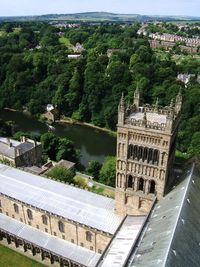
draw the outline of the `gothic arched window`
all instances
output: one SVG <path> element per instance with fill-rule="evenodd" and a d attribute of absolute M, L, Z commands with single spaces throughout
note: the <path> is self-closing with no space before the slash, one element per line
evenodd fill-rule
<path fill-rule="evenodd" d="M 143 148 L 141 147 L 139 147 L 138 155 L 138 159 L 139 161 L 142 157 L 143 152 Z"/>
<path fill-rule="evenodd" d="M 17 204 L 15 203 L 13 204 L 14 210 L 16 213 L 19 213 L 19 208 Z"/>
<path fill-rule="evenodd" d="M 86 231 L 86 240 L 89 242 L 93 241 L 92 240 L 92 233 L 88 231 Z"/>
<path fill-rule="evenodd" d="M 154 194 L 155 192 L 155 187 L 156 185 L 154 180 L 151 180 L 150 182 L 150 186 L 149 193 L 150 193 Z"/>
<path fill-rule="evenodd" d="M 130 144 L 128 150 L 128 158 L 132 158 L 133 156 L 133 146 L 134 145 Z"/>
<path fill-rule="evenodd" d="M 59 221 L 58 223 L 58 227 L 60 232 L 64 232 L 64 226 L 63 222 Z"/>
<path fill-rule="evenodd" d="M 46 215 L 42 215 L 42 220 L 43 224 L 47 225 L 48 223 L 48 217 Z"/>
<path fill-rule="evenodd" d="M 153 149 L 149 149 L 148 158 L 148 163 L 152 163 L 153 155 Z"/>
<path fill-rule="evenodd" d="M 33 218 L 33 215 L 31 210 L 29 209 L 27 209 L 27 215 L 30 220 L 34 219 Z"/>
<path fill-rule="evenodd" d="M 133 149 L 133 159 L 138 158 L 138 146 L 136 144 Z"/>
<path fill-rule="evenodd" d="M 139 191 L 143 191 L 144 187 L 144 179 L 142 178 L 139 179 L 139 184 L 138 189 Z"/>
<path fill-rule="evenodd" d="M 156 164 L 157 166 L 159 159 L 159 151 L 158 150 L 154 150 L 153 159 L 153 164 Z"/>
<path fill-rule="evenodd" d="M 143 156 L 143 163 L 146 159 L 147 161 L 148 150 L 149 149 L 145 147 L 144 149 Z"/>
<path fill-rule="evenodd" d="M 133 187 L 133 178 L 130 174 L 128 177 L 128 187 L 131 188 Z"/>

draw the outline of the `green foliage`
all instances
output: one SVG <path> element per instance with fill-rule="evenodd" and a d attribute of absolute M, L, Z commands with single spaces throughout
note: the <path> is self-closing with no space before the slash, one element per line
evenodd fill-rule
<path fill-rule="evenodd" d="M 62 159 L 67 160 L 74 162 L 77 162 L 78 160 L 78 156 L 76 151 L 74 147 L 74 145 L 72 141 L 67 139 L 68 138 L 60 138 L 59 143 L 57 148 L 58 152 L 57 150 L 56 160 L 58 161 Z"/>
<path fill-rule="evenodd" d="M 84 177 L 78 176 L 76 175 L 73 179 L 75 184 L 83 188 L 85 188 L 87 185 L 86 179 L 82 178 Z"/>
<path fill-rule="evenodd" d="M 53 133 L 52 132 L 48 132 L 42 135 L 41 136 L 40 141 L 41 141 L 43 149 L 43 153 L 48 156 L 51 160 L 55 160 L 58 161 L 62 159 L 72 161 L 76 163 L 78 162 L 79 156 L 77 151 L 75 150 L 74 145 L 72 141 L 66 138 L 60 138 Z"/>
<path fill-rule="evenodd" d="M 31 114 L 37 117 L 44 112 L 47 104 L 52 103 L 56 105 L 61 115 L 67 116 L 80 121 L 89 122 L 99 126 L 115 130 L 117 121 L 117 109 L 122 92 L 124 92 L 125 100 L 131 103 L 136 85 L 141 91 L 141 104 L 155 102 L 158 97 L 160 105 L 168 105 L 175 96 L 181 86 L 183 90 L 183 119 L 179 136 L 178 147 L 182 153 L 187 151 L 195 131 L 199 131 L 198 120 L 200 98 L 199 91 L 199 86 L 193 78 L 186 89 L 182 83 L 176 81 L 177 73 L 193 73 L 197 75 L 200 71 L 199 58 L 183 55 L 178 45 L 174 47 L 175 52 L 182 54 L 174 55 L 170 53 L 160 56 L 152 50 L 146 37 L 141 38 L 136 35 L 141 24 L 126 25 L 122 27 L 118 24 L 103 23 L 99 25 L 82 24 L 78 27 L 59 30 L 45 22 L 22 23 L 1 23 L 0 28 L 0 108 L 13 108 L 19 110 L 26 107 Z M 64 157 L 75 160 L 76 156 L 73 151 L 71 158 L 61 141 L 54 139 L 49 147 L 50 140 L 44 140 L 44 148 L 46 155 L 55 160 Z M 153 32 L 158 31 L 163 32 L 186 34 L 199 33 L 198 28 L 190 30 L 187 26 L 179 31 L 173 23 L 160 23 L 155 25 L 151 23 L 147 30 Z M 77 42 L 82 43 L 85 49 L 82 53 L 82 57 L 75 59 L 68 59 L 68 54 L 73 52 L 72 48 Z M 108 57 L 107 49 L 114 49 Z M 58 32 L 63 33 L 61 38 Z M 5 131 L 1 134 L 6 135 Z"/>
<path fill-rule="evenodd" d="M 200 130 L 199 132 L 195 132 L 192 137 L 192 140 L 188 149 L 188 153 L 191 155 L 195 155 L 200 156 Z"/>
<path fill-rule="evenodd" d="M 86 172 L 90 175 L 94 177 L 96 179 L 100 178 L 99 177 L 99 173 L 102 166 L 103 165 L 98 162 L 99 161 L 94 160 L 92 162 L 91 160 L 88 164 L 88 167 L 86 168 Z"/>
<path fill-rule="evenodd" d="M 4 122 L 4 121 L 0 119 L 0 136 L 12 136 L 13 123 L 11 122 Z"/>
<path fill-rule="evenodd" d="M 106 158 L 100 171 L 100 179 L 99 179 L 101 183 L 114 187 L 115 187 L 115 183 L 116 169 L 116 157 L 112 157 L 110 156 Z"/>
<path fill-rule="evenodd" d="M 47 173 L 48 177 L 54 178 L 54 179 L 65 182 L 71 183 L 75 182 L 73 180 L 73 178 L 75 175 L 75 171 L 73 170 L 67 170 L 65 167 L 61 166 L 56 166 L 53 168 Z"/>
<path fill-rule="evenodd" d="M 53 160 L 56 160 L 56 156 L 58 151 L 59 137 L 58 137 L 54 134 L 50 132 L 46 133 L 41 136 L 41 141 L 44 154 L 48 155 L 49 158 Z"/>

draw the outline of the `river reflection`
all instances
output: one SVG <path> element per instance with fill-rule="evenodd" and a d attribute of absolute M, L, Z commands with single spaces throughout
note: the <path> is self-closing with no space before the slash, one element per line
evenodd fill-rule
<path fill-rule="evenodd" d="M 55 134 L 61 137 L 66 137 L 72 140 L 76 148 L 80 149 L 81 157 L 80 162 L 85 166 L 87 165 L 88 161 L 93 160 L 98 160 L 99 162 L 103 162 L 104 158 L 109 155 L 115 155 L 116 147 L 116 139 L 108 134 L 95 129 L 84 126 L 67 124 L 61 123 L 54 123 L 55 130 L 54 130 Z M 38 121 L 34 118 L 27 115 L 19 112 L 15 112 L 7 110 L 0 110 L 0 119 L 7 121 L 12 120 L 16 125 L 16 131 L 21 131 L 41 134 L 48 131 L 48 126 L 44 123 Z"/>

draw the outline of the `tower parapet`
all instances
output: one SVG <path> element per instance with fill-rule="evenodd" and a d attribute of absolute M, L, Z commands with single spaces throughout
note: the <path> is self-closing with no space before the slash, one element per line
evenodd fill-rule
<path fill-rule="evenodd" d="M 170 106 L 167 106 L 163 107 L 159 105 L 158 104 L 158 100 L 155 105 L 146 104 L 142 106 L 139 106 L 139 101 L 138 103 L 139 96 L 138 98 L 139 94 L 137 91 L 134 95 L 135 96 L 136 94 L 136 99 L 134 98 L 133 104 L 132 106 L 128 105 L 126 108 L 123 100 L 123 109 L 121 109 L 121 112 L 123 112 L 123 118 L 124 119 L 119 122 L 124 124 L 122 125 L 133 126 L 142 127 L 169 132 L 173 131 L 173 127 L 175 123 L 176 120 L 180 117 L 180 113 L 182 102 L 182 97 L 180 93 L 177 95 L 175 105 L 174 105 L 172 100 Z M 146 122 L 144 125 L 143 119 L 145 113 L 145 118 Z M 122 118 L 122 114 L 118 113 L 118 117 Z"/>

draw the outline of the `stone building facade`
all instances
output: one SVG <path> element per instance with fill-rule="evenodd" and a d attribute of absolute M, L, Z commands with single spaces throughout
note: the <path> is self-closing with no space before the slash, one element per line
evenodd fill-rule
<path fill-rule="evenodd" d="M 42 152 L 42 148 L 41 143 L 34 140 L 29 139 L 25 137 L 22 137 L 20 142 L 9 138 L 1 137 L 0 138 L 0 161 L 15 167 L 21 167 L 37 165 L 41 162 Z"/>
<path fill-rule="evenodd" d="M 131 106 L 126 107 L 122 96 L 118 109 L 117 142 L 116 186 L 115 201 L 116 212 L 121 215 L 130 214 L 136 215 L 145 214 L 150 210 L 152 203 L 155 197 L 159 200 L 164 196 L 166 184 L 169 183 L 168 179 L 175 153 L 175 144 L 180 118 L 180 113 L 182 102 L 182 97 L 180 92 L 176 98 L 175 103 L 171 102 L 170 106 L 164 107 L 159 106 L 158 102 L 153 106 L 148 105 L 140 106 L 140 94 L 138 88 L 134 94 L 134 100 Z"/>
<path fill-rule="evenodd" d="M 10 197 L 0 194 L 0 212 L 17 220 L 23 223 L 27 224 L 44 232 L 48 233 L 57 237 L 65 240 L 77 245 L 83 247 L 100 254 L 104 251 L 112 236 L 111 234 L 92 228 L 75 221 L 70 220 L 66 218 L 48 212 L 29 205 L 21 202 Z"/>

